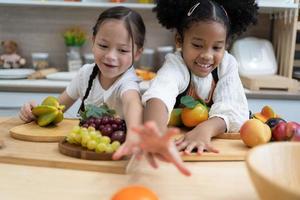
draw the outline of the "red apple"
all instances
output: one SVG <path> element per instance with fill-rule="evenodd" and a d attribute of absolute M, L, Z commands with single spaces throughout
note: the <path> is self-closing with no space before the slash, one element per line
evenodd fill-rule
<path fill-rule="evenodd" d="M 300 124 L 296 122 L 288 122 L 286 125 L 286 136 L 290 139 L 292 138 L 294 134 L 298 131 L 300 131 Z"/>
<path fill-rule="evenodd" d="M 295 133 L 294 131 L 293 138 L 292 136 L 291 141 L 296 141 L 300 142 L 300 129 L 297 129 Z"/>
<path fill-rule="evenodd" d="M 300 124 L 296 122 L 289 122 L 287 123 L 283 122 L 279 122 L 274 128 L 272 131 L 272 136 L 275 141 L 284 141 L 289 140 L 294 136 L 292 135 L 296 135 L 295 138 L 297 138 L 297 134 L 300 134 L 297 132 L 300 132 Z"/>
<path fill-rule="evenodd" d="M 288 139 L 286 135 L 286 124 L 288 123 L 284 122 L 280 122 L 273 128 L 272 132 L 272 136 L 275 141 L 283 141 Z"/>

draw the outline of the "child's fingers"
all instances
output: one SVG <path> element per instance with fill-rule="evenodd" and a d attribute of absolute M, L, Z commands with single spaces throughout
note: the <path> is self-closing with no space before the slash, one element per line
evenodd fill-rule
<path fill-rule="evenodd" d="M 141 160 L 143 156 L 144 152 L 142 150 L 140 151 L 136 154 L 136 158 L 137 160 Z"/>
<path fill-rule="evenodd" d="M 175 140 L 175 144 L 176 146 L 183 142 L 185 138 L 183 137 L 178 138 L 180 139 Z"/>
<path fill-rule="evenodd" d="M 158 168 L 158 166 L 157 162 L 156 162 L 154 157 L 152 153 L 146 153 L 145 156 L 148 161 L 153 168 Z"/>
<path fill-rule="evenodd" d="M 30 104 L 32 108 L 37 106 L 37 103 L 34 101 L 30 101 Z"/>
<path fill-rule="evenodd" d="M 140 126 L 136 126 L 138 127 L 133 127 L 131 128 L 132 132 L 132 133 L 141 134 L 142 134 L 144 129 Z"/>
<path fill-rule="evenodd" d="M 24 104 L 24 105 L 21 109 L 23 116 L 27 118 L 29 120 L 31 120 L 35 118 L 35 117 L 32 112 L 32 108 L 33 108 L 35 103 L 33 102 L 28 103 Z"/>
<path fill-rule="evenodd" d="M 177 128 L 171 128 L 171 130 L 170 128 L 164 136 L 163 134 L 163 140 L 168 141 L 174 137 L 175 136 L 179 134 L 179 129 Z"/>
<path fill-rule="evenodd" d="M 199 146 L 198 144 L 197 150 L 197 154 L 201 155 L 204 151 L 204 144 L 200 144 Z"/>
<path fill-rule="evenodd" d="M 181 142 L 181 143 L 177 145 L 177 150 L 180 151 L 186 148 L 188 144 L 188 142 L 186 141 L 185 141 Z"/>
<path fill-rule="evenodd" d="M 212 145 L 208 144 L 207 143 L 206 148 L 208 152 L 219 153 L 219 150 L 213 147 Z"/>
<path fill-rule="evenodd" d="M 160 135 L 160 132 L 155 122 L 153 121 L 148 121 L 150 122 L 146 122 L 144 126 L 145 126 L 146 133 L 150 134 L 149 133 L 157 135 Z"/>
<path fill-rule="evenodd" d="M 118 149 L 113 155 L 113 157 L 112 155 L 113 160 L 119 160 L 122 156 L 127 155 L 129 154 L 129 150 L 125 145 L 121 145 Z"/>
<path fill-rule="evenodd" d="M 28 119 L 21 113 L 23 112 L 19 112 L 19 118 L 23 121 L 27 123 L 28 121 Z"/>
<path fill-rule="evenodd" d="M 20 113 L 19 111 L 19 115 L 20 119 L 27 123 L 31 121 L 32 121 L 33 118 L 29 115 L 28 114 L 24 109 L 26 108 L 24 107 L 22 107 Z"/>
<path fill-rule="evenodd" d="M 188 169 L 184 164 L 184 163 L 181 158 L 181 155 L 180 157 L 178 150 L 177 152 L 176 148 L 172 148 L 170 151 L 168 156 L 166 156 L 170 159 L 168 160 L 173 163 L 181 173 L 187 176 L 190 176 L 191 174 L 191 173 Z"/>
<path fill-rule="evenodd" d="M 197 143 L 195 142 L 191 142 L 186 148 L 184 151 L 185 154 L 191 154 L 192 150 L 197 146 Z"/>
<path fill-rule="evenodd" d="M 162 155 L 157 153 L 155 153 L 154 156 L 159 160 L 165 162 L 170 162 L 170 160 L 166 158 Z"/>

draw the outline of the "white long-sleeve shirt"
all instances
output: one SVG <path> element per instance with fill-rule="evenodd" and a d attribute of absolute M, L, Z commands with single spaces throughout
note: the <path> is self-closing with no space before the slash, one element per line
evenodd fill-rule
<path fill-rule="evenodd" d="M 237 63 L 234 57 L 226 51 L 221 63 L 218 67 L 218 74 L 219 80 L 213 94 L 213 104 L 211 107 L 209 114 L 209 118 L 216 117 L 222 118 L 226 124 L 228 132 L 238 132 L 241 126 L 249 117 L 249 110 L 247 101 L 241 81 L 239 77 Z M 166 55 L 166 60 L 163 66 L 158 72 L 156 77 L 151 82 L 150 87 L 141 98 L 144 105 L 150 98 L 157 98 L 164 102 L 167 108 L 169 116 L 176 102 L 176 97 L 188 87 L 190 79 L 189 71 L 185 64 L 180 52 L 174 52 L 176 53 Z M 199 77 L 193 74 L 192 75 L 191 80 L 195 86 L 196 94 L 203 100 L 208 99 L 211 88 L 213 79 L 212 74 L 210 74 L 206 77 Z"/>

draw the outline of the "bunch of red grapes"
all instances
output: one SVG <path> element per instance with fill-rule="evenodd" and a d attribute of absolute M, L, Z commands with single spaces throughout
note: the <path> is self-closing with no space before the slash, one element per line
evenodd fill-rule
<path fill-rule="evenodd" d="M 126 137 L 126 124 L 124 120 L 120 118 L 116 117 L 106 116 L 102 116 L 104 117 L 91 117 L 85 120 L 81 120 L 79 125 L 86 128 L 90 127 L 94 127 L 95 129 L 100 131 L 103 136 L 107 136 L 111 138 L 112 141 L 118 141 L 122 144 L 125 141 Z"/>

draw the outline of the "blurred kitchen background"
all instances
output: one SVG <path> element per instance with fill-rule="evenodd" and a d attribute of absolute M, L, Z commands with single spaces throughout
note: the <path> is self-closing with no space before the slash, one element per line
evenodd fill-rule
<path fill-rule="evenodd" d="M 155 73 L 162 64 L 166 53 L 174 51 L 174 32 L 168 31 L 159 24 L 152 10 L 155 4 L 150 0 L 127 0 L 119 2 L 115 0 L 84 0 L 80 1 L 38 0 L 0 0 L 0 41 L 14 41 L 18 44 L 17 53 L 26 59 L 26 64 L 22 68 L 38 70 L 45 70 L 40 75 L 32 76 L 30 80 L 23 77 L 10 77 L 0 70 L 0 115 L 16 115 L 23 103 L 32 99 L 40 100 L 49 94 L 57 96 L 62 92 L 81 65 L 87 62 L 94 62 L 91 53 L 91 40 L 92 28 L 100 13 L 109 7 L 120 5 L 127 6 L 137 10 L 143 17 L 147 30 L 145 50 L 140 62 L 135 64 L 136 69 L 142 69 L 141 87 L 144 91 L 149 85 L 149 80 L 155 76 L 145 73 L 149 71 Z M 257 113 L 263 105 L 270 105 L 279 113 L 291 120 L 300 118 L 300 103 L 299 82 L 291 78 L 300 78 L 300 46 L 295 43 L 300 41 L 300 36 L 296 34 L 300 26 L 298 20 L 298 8 L 299 0 L 259 0 L 259 19 L 257 24 L 249 28 L 247 32 L 237 39 L 247 38 L 247 44 L 242 39 L 240 45 L 236 45 L 234 53 L 239 62 L 246 65 L 244 69 L 248 69 L 253 66 L 253 71 L 241 71 L 246 79 L 241 76 L 249 103 L 250 109 Z M 86 33 L 86 42 L 79 48 L 74 50 L 75 54 L 69 55 L 71 49 L 65 44 L 64 33 L 74 27 Z M 78 64 L 78 57 L 75 53 L 80 53 L 79 58 L 83 62 Z M 257 49 L 249 53 L 250 46 Z M 4 53 L 4 49 L 0 47 L 0 55 Z M 259 70 L 254 69 L 265 69 L 264 74 Z M 18 103 L 12 103 L 14 99 Z M 298 109 L 299 113 L 294 111 Z"/>

